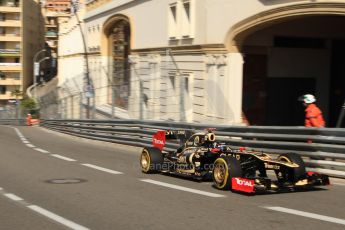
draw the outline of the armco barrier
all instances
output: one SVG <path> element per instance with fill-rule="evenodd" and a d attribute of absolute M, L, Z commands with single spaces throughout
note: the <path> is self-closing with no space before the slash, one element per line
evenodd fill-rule
<path fill-rule="evenodd" d="M 0 119 L 0 125 L 18 125 L 23 126 L 21 125 L 26 125 L 26 120 L 24 119 Z"/>
<path fill-rule="evenodd" d="M 244 147 L 265 151 L 272 154 L 277 154 L 287 152 L 296 152 L 304 157 L 308 168 L 314 171 L 323 172 L 333 176 L 345 178 L 345 129 L 335 128 L 316 128 L 294 127 L 254 126 L 232 126 L 205 124 L 197 124 L 155 121 L 125 120 L 43 120 L 41 125 L 49 129 L 81 137 L 98 140 L 142 147 L 152 145 L 152 135 L 158 130 L 179 130 L 184 129 L 198 131 L 211 127 L 216 129 L 217 140 L 223 141 L 234 147 Z M 175 150 L 179 145 L 178 143 L 167 143 L 165 150 Z"/>

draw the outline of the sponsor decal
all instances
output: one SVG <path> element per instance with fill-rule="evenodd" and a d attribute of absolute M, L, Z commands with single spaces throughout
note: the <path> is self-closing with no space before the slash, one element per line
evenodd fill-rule
<path fill-rule="evenodd" d="M 307 175 L 311 177 L 312 176 L 317 175 L 319 174 L 315 172 L 311 172 L 309 171 L 308 170 Z"/>
<path fill-rule="evenodd" d="M 232 189 L 235 190 L 244 192 L 249 193 L 253 193 L 254 191 L 254 180 L 247 179 L 239 177 L 233 177 L 232 180 Z"/>
<path fill-rule="evenodd" d="M 154 135 L 153 136 L 153 143 L 152 143 L 154 147 L 160 149 L 162 152 L 162 150 L 164 147 L 166 142 L 165 131 L 159 131 Z"/>
<path fill-rule="evenodd" d="M 241 155 L 237 154 L 228 154 L 231 156 L 237 159 L 238 160 L 242 159 L 241 158 Z"/>
<path fill-rule="evenodd" d="M 270 164 L 265 162 L 264 164 L 266 169 L 269 169 L 280 170 L 280 166 L 278 165 Z"/>
<path fill-rule="evenodd" d="M 220 150 L 219 148 L 210 148 L 209 151 L 213 153 L 217 153 L 221 151 Z"/>
<path fill-rule="evenodd" d="M 247 149 L 245 147 L 241 147 L 240 146 L 239 151 L 243 152 Z"/>

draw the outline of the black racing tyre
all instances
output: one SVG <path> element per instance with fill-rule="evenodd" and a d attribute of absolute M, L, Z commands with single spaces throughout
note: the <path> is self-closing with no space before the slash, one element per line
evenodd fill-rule
<path fill-rule="evenodd" d="M 161 170 L 161 167 L 164 161 L 164 157 L 162 153 L 159 149 L 151 147 L 147 147 L 142 150 L 142 151 L 140 159 L 140 163 L 142 170 L 142 172 L 147 173 L 153 173 L 157 172 Z"/>
<path fill-rule="evenodd" d="M 218 158 L 217 158 L 215 162 L 214 163 L 214 168 L 212 172 L 212 176 L 214 184 L 214 185 L 217 189 L 226 190 L 230 190 L 232 187 L 232 178 L 235 177 L 241 177 L 242 175 L 242 171 L 240 163 L 236 158 L 229 156 L 223 156 Z"/>
<path fill-rule="evenodd" d="M 305 179 L 306 175 L 306 169 L 305 164 L 301 156 L 295 153 L 284 153 L 286 154 L 281 154 L 278 158 L 279 161 L 282 161 L 290 163 L 294 163 L 299 165 L 299 167 L 294 168 L 290 168 L 287 173 L 289 175 L 286 175 L 286 179 L 294 183 L 302 179 Z"/>

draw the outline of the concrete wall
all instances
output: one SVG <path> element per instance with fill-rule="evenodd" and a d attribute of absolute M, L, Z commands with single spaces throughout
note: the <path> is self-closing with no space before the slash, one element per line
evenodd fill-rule
<path fill-rule="evenodd" d="M 27 87 L 32 84 L 33 80 L 33 59 L 36 53 L 41 50 L 44 46 L 44 21 L 41 13 L 41 9 L 39 3 L 38 5 L 38 0 L 22 0 L 21 3 L 22 13 L 21 17 L 22 17 L 22 51 L 22 68 L 23 88 L 24 92 Z M 37 59 L 39 60 L 42 56 Z"/>
<path fill-rule="evenodd" d="M 75 15 L 71 15 L 69 19 L 65 21 L 61 21 L 59 25 L 59 36 L 58 59 L 59 64 L 58 67 L 58 72 L 59 86 L 63 85 L 69 78 L 70 80 L 79 76 L 82 78 L 85 72 L 84 46 L 80 28 L 78 25 L 77 17 Z M 82 20 L 84 16 L 84 10 L 80 10 L 78 13 L 80 20 Z M 81 24 L 81 28 L 85 34 L 84 24 Z M 77 86 L 70 86 L 74 88 Z M 84 87 L 81 84 L 80 87 Z"/>
<path fill-rule="evenodd" d="M 242 70 L 243 58 L 241 54 L 227 48 L 230 41 L 229 34 L 251 16 L 254 23 L 255 17 L 260 18 L 266 11 L 277 9 L 270 14 L 283 16 L 285 7 L 299 4 L 308 5 L 316 2 L 307 0 L 279 0 L 275 1 L 265 0 L 248 0 L 244 1 L 226 0 L 192 0 L 195 20 L 192 26 L 194 31 L 190 38 L 169 39 L 169 5 L 181 1 L 175 0 L 149 0 L 135 1 L 131 0 L 109 1 L 99 1 L 98 7 L 93 7 L 85 14 L 85 28 L 87 32 L 88 48 L 99 50 L 94 53 L 93 61 L 107 67 L 109 58 L 107 51 L 107 43 L 103 32 L 105 23 L 115 15 L 124 15 L 129 18 L 131 30 L 132 67 L 141 70 L 132 74 L 132 85 L 130 113 L 136 118 L 142 115 L 139 111 L 141 107 L 139 81 L 144 84 L 144 89 L 154 86 L 168 92 L 155 95 L 148 92 L 143 92 L 152 97 L 149 104 L 154 105 L 157 97 L 161 99 L 159 112 L 153 107 L 144 107 L 145 116 L 150 116 L 177 120 L 182 117 L 179 113 L 182 102 L 178 98 L 182 90 L 176 89 L 169 91 L 172 87 L 169 74 L 174 73 L 193 76 L 192 89 L 186 102 L 191 108 L 193 121 L 200 122 L 212 121 L 237 124 L 241 122 L 242 88 Z M 269 74 L 273 76 L 294 75 L 312 75 L 321 82 L 327 77 L 328 64 L 324 64 L 327 58 L 327 50 L 320 53 L 291 49 L 282 55 L 283 51 L 272 47 L 269 62 Z M 312 69 L 313 61 L 298 71 L 298 60 L 282 68 L 279 64 L 296 55 L 302 58 L 311 58 L 324 65 L 323 69 Z M 257 42 L 261 46 L 271 46 L 272 31 L 277 32 L 283 32 L 278 29 L 271 28 L 261 34 L 256 34 L 252 40 Z M 316 31 L 335 36 L 327 27 L 319 30 L 317 26 L 305 36 L 317 36 Z M 293 32 L 302 34 L 305 32 L 302 26 L 292 24 L 284 26 L 284 30 L 289 31 L 289 27 L 296 27 Z M 92 77 L 104 83 L 104 73 L 95 71 Z M 167 48 L 173 49 L 172 56 L 176 62 L 166 59 L 166 53 Z M 329 3 L 328 8 L 333 3 L 345 3 L 343 0 L 333 1 L 320 0 L 316 3 Z M 157 72 L 161 73 L 159 81 L 154 83 L 147 79 L 154 78 Z M 327 84 L 319 84 L 317 90 L 326 90 Z M 152 61 L 151 55 L 157 55 L 156 61 Z M 276 68 L 280 68 L 279 75 Z"/>

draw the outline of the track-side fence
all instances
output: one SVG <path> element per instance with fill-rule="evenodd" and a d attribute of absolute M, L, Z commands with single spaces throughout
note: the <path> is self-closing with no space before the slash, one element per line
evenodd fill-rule
<path fill-rule="evenodd" d="M 273 154 L 278 154 L 286 152 L 295 152 L 304 157 L 309 170 L 328 174 L 332 176 L 345 178 L 345 129 L 329 128 L 282 127 L 270 126 L 231 126 L 207 124 L 196 124 L 158 121 L 124 120 L 43 120 L 41 126 L 52 130 L 80 137 L 140 147 L 152 146 L 152 135 L 158 130 L 185 130 L 200 131 L 206 128 L 215 128 L 216 140 L 224 142 L 235 148 L 242 147 L 263 151 Z M 180 144 L 168 142 L 163 150 L 170 151 L 175 150 Z"/>

